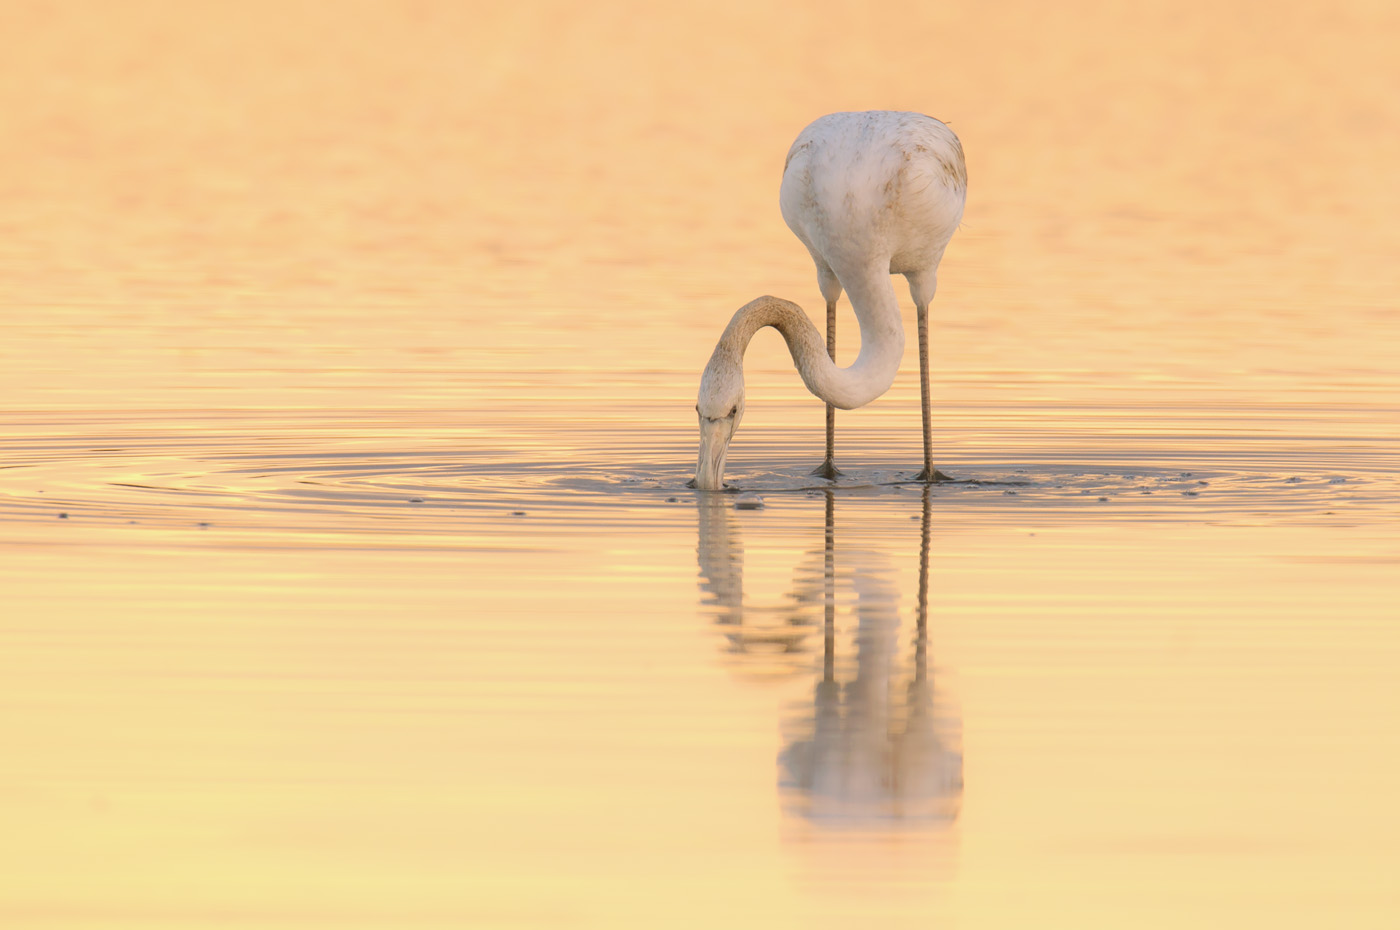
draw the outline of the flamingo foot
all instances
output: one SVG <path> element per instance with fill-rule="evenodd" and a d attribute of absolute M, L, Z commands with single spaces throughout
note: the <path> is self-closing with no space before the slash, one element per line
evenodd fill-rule
<path fill-rule="evenodd" d="M 952 482 L 957 480 L 935 468 L 931 469 L 927 467 L 918 473 L 914 480 L 927 483 L 937 483 Z"/>
<path fill-rule="evenodd" d="M 844 474 L 840 470 L 835 467 L 832 458 L 826 458 L 823 463 L 809 473 L 814 476 L 818 476 L 828 480 L 834 480 Z"/>

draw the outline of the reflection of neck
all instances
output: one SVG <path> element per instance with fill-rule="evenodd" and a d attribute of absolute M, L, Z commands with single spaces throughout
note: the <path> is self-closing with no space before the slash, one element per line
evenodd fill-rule
<path fill-rule="evenodd" d="M 772 296 L 759 297 L 737 311 L 722 335 L 707 365 L 702 382 L 722 383 L 732 379 L 741 365 L 749 343 L 758 330 L 769 325 L 782 333 L 798 371 L 809 391 L 824 401 L 844 410 L 862 406 L 882 395 L 892 383 L 903 353 L 904 335 L 898 307 L 887 273 L 864 280 L 856 275 L 846 289 L 857 314 L 861 332 L 861 350 L 855 362 L 848 368 L 839 368 L 827 353 L 820 334 L 801 308 L 794 303 Z"/>
<path fill-rule="evenodd" d="M 698 495 L 699 525 L 697 556 L 701 578 L 701 588 L 710 594 L 709 602 L 718 605 L 723 611 L 723 622 L 741 625 L 743 620 L 743 560 L 742 543 L 732 525 L 728 501 L 722 499 L 725 495 Z"/>
<path fill-rule="evenodd" d="M 805 793 L 808 815 L 820 820 L 831 818 L 889 817 L 944 821 L 955 818 L 962 785 L 962 757 L 943 740 L 933 700 L 933 683 L 928 671 L 928 597 L 931 544 L 931 500 L 926 487 L 922 502 L 919 584 L 914 645 L 914 673 L 902 701 L 891 691 L 900 622 L 894 593 L 874 563 L 862 564 L 862 553 L 848 552 L 846 581 L 855 583 L 856 599 L 855 676 L 843 683 L 836 681 L 834 596 L 836 579 L 834 493 L 826 494 L 825 559 L 826 629 L 822 679 L 816 685 L 807 739 L 794 741 L 782 755 L 792 785 Z"/>
<path fill-rule="evenodd" d="M 869 744 L 871 752 L 878 752 L 888 739 L 888 725 L 893 709 L 891 687 L 900 621 L 896 591 L 888 579 L 873 572 L 859 572 L 851 577 L 857 597 L 855 607 L 858 623 L 855 635 L 855 678 L 846 684 L 847 726 L 858 744 Z"/>

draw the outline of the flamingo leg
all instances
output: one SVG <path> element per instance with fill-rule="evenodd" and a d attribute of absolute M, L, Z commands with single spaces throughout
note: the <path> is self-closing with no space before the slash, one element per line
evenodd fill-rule
<path fill-rule="evenodd" d="M 826 436 L 825 457 L 823 463 L 811 473 L 829 480 L 833 480 L 843 474 L 834 466 L 834 442 L 835 406 L 826 403 Z M 829 357 L 834 361 L 836 356 L 836 300 L 827 300 L 827 319 L 826 345 Z"/>
<path fill-rule="evenodd" d="M 931 420 L 931 404 L 928 341 L 928 303 L 917 304 L 918 339 L 920 358 L 920 376 L 923 441 L 923 470 L 917 475 L 916 480 L 930 483 L 954 480 L 934 467 L 932 461 Z"/>

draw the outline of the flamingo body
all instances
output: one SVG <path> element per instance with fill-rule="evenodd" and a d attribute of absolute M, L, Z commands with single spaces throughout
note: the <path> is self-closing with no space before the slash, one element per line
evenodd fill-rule
<path fill-rule="evenodd" d="M 728 445 L 744 411 L 742 357 L 753 334 L 764 326 L 775 326 L 784 336 L 807 389 L 833 407 L 849 409 L 865 405 L 889 390 L 904 351 L 904 331 L 889 275 L 904 274 L 920 315 L 921 380 L 925 415 L 925 472 L 930 478 L 926 332 L 926 311 L 936 289 L 938 263 L 961 218 L 966 192 L 966 171 L 960 141 L 942 122 L 913 112 L 872 111 L 830 114 L 804 128 L 788 152 L 780 192 L 780 206 L 786 223 L 806 246 L 816 265 L 819 285 L 827 302 L 829 339 L 834 338 L 834 306 L 843 290 L 848 294 L 860 326 L 861 344 L 857 359 L 847 368 L 837 367 L 810 321 L 797 306 L 773 297 L 753 301 L 735 314 L 705 368 L 697 404 L 702 437 L 695 486 L 702 489 L 720 489 Z M 831 446 L 828 417 L 828 469 Z"/>
<path fill-rule="evenodd" d="M 917 113 L 876 111 L 833 114 L 820 118 L 803 130 L 788 152 L 780 193 L 780 205 L 785 222 L 812 254 L 821 280 L 833 272 L 844 286 L 848 278 L 876 273 L 905 274 L 913 285 L 915 277 L 935 275 L 944 250 L 960 222 L 966 194 L 966 167 L 960 141 L 943 122 Z"/>

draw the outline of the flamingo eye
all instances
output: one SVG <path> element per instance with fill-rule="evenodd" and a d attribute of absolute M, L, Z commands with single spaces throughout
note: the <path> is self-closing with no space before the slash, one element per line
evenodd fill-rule
<path fill-rule="evenodd" d="M 731 417 L 736 416 L 738 408 L 736 404 L 731 410 L 728 416 Z"/>

